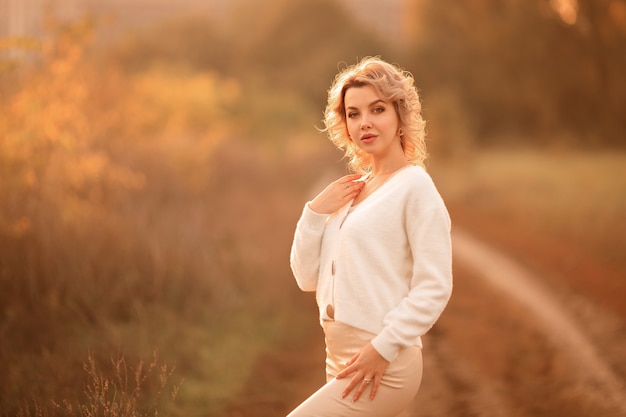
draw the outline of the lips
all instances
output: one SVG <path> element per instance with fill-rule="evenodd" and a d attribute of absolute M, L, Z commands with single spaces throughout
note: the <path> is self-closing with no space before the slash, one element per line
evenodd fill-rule
<path fill-rule="evenodd" d="M 370 143 L 374 141 L 377 137 L 377 135 L 373 134 L 366 134 L 362 136 L 361 137 L 361 141 L 364 143 Z"/>

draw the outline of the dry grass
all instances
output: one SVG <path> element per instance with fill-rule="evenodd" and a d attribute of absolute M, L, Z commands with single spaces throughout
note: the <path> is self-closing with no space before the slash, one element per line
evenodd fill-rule
<path fill-rule="evenodd" d="M 78 405 L 64 399 L 61 405 L 53 400 L 50 404 L 46 404 L 37 399 L 22 407 L 18 412 L 18 417 L 43 417 L 51 415 L 65 415 L 69 417 L 143 417 L 163 415 L 170 415 L 169 411 L 179 392 L 180 386 L 176 384 L 172 385 L 170 381 L 175 368 L 160 363 L 156 351 L 150 362 L 145 363 L 141 360 L 134 366 L 128 365 L 124 357 L 111 358 L 108 368 L 105 373 L 97 363 L 95 357 L 91 353 L 83 367 L 87 380 L 82 400 Z M 145 399 L 146 392 L 154 394 Z"/>
<path fill-rule="evenodd" d="M 620 342 L 625 330 L 626 306 L 623 302 L 623 296 L 626 292 L 626 259 L 623 254 L 626 243 L 626 224 L 623 220 L 626 207 L 626 154 L 617 152 L 543 151 L 492 151 L 468 154 L 466 158 L 450 161 L 433 162 L 433 170 L 451 211 L 454 225 L 467 229 L 497 246 L 540 274 L 548 285 L 582 324 L 592 339 L 615 341 L 602 344 L 606 359 L 622 374 L 626 371 L 623 364 L 624 345 Z"/>
<path fill-rule="evenodd" d="M 286 155 L 270 141 L 253 142 L 240 139 L 250 131 L 245 118 L 232 109 L 239 104 L 242 86 L 234 79 L 170 68 L 154 68 L 138 73 L 123 73 L 114 63 L 99 60 L 89 42 L 91 28 L 88 21 L 61 28 L 40 51 L 41 63 L 3 74 L 0 120 L 0 314 L 0 361 L 6 366 L 0 377 L 0 415 L 68 415 L 144 415 L 153 411 L 140 407 L 139 394 L 147 401 L 158 398 L 162 387 L 152 383 L 121 386 L 120 375 L 127 363 L 140 363 L 156 349 L 167 363 L 176 364 L 172 380 L 185 380 L 174 407 L 167 410 L 173 415 L 218 415 L 245 384 L 256 359 L 281 339 L 284 328 L 298 315 L 286 313 L 296 291 L 288 271 L 288 250 L 293 227 L 311 174 L 304 171 L 286 175 L 295 165 L 275 163 Z M 93 367 L 112 354 L 122 359 L 112 367 Z M 82 395 L 86 369 L 89 379 L 86 395 Z M 93 351 L 84 370 L 82 361 Z M 54 402 L 62 407 L 48 408 Z"/>
<path fill-rule="evenodd" d="M 479 213 L 486 218 L 492 217 L 494 221 L 537 234 L 545 234 L 559 240 L 574 242 L 617 269 L 626 271 L 622 249 L 626 246 L 626 225 L 623 221 L 623 215 L 626 211 L 626 153 L 603 151 L 588 152 L 578 151 L 557 151 L 507 150 L 495 151 L 471 152 L 453 161 L 433 162 L 433 169 L 446 200 L 454 210 Z"/>
<path fill-rule="evenodd" d="M 263 91 L 251 93 L 237 80 L 210 73 L 161 66 L 129 74 L 98 56 L 89 43 L 91 27 L 87 21 L 57 31 L 39 51 L 38 62 L 20 72 L 1 72 L 0 153 L 0 364 L 0 415 L 44 416 L 49 415 L 152 415 L 164 413 L 189 417 L 220 414 L 245 388 L 255 363 L 277 344 L 301 336 L 292 329 L 299 320 L 312 320 L 299 310 L 302 299 L 288 270 L 288 252 L 295 222 L 312 185 L 338 157 L 322 137 L 291 133 L 313 130 L 307 106 L 300 108 L 297 97 L 273 95 L 269 111 Z M 436 177 L 454 212 L 478 213 L 540 232 L 546 230 L 558 239 L 574 239 L 618 268 L 626 230 L 618 220 L 624 211 L 624 157 L 619 155 L 552 155 L 536 153 L 480 153 L 446 165 L 433 162 Z M 167 402 L 162 377 L 177 384 L 184 379 L 174 404 Z M 163 369 L 153 361 L 142 361 L 156 349 L 163 361 L 176 367 Z M 282 109 L 281 118 L 273 124 L 274 109 Z M 154 403 L 159 397 L 166 402 L 156 409 Z M 261 127 L 265 135 L 254 136 Z"/>
<path fill-rule="evenodd" d="M 468 230 L 513 258 L 535 273 L 541 285 L 554 296 L 563 310 L 570 314 L 610 368 L 622 379 L 626 376 L 624 364 L 626 321 L 623 297 L 626 292 L 626 266 L 622 251 L 626 244 L 623 217 L 626 207 L 626 153 L 510 149 L 473 151 L 464 148 L 465 154 L 443 160 L 435 158 L 431 161 L 431 171 L 450 209 L 454 226 Z M 455 271 L 455 294 L 446 312 L 431 334 L 432 349 L 430 371 L 435 376 L 421 393 L 426 403 L 442 407 L 434 413 L 453 415 L 530 415 L 534 416 L 615 415 L 616 411 L 598 386 L 585 385 L 572 376 L 572 364 L 537 331 L 537 324 L 526 309 L 498 293 L 458 266 Z"/>

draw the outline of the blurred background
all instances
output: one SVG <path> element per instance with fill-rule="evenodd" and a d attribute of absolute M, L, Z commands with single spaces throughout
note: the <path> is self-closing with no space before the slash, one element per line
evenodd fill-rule
<path fill-rule="evenodd" d="M 365 56 L 377 55 L 413 73 L 421 93 L 429 140 L 428 168 L 447 203 L 454 224 L 527 267 L 589 339 L 617 380 L 626 380 L 626 79 L 626 3 L 622 0 L 388 0 L 384 2 L 360 0 L 0 0 L 0 360 L 0 416 L 267 416 L 284 415 L 323 382 L 324 350 L 313 295 L 298 292 L 287 261 L 293 232 L 303 204 L 327 183 L 346 172 L 342 157 L 319 131 L 327 90 L 337 71 Z M 588 394 L 590 386 L 567 384 L 572 367 L 523 308 L 498 295 L 463 265 L 455 265 L 455 293 L 447 310 L 425 341 L 425 378 L 412 416 L 617 416 L 615 407 Z"/>

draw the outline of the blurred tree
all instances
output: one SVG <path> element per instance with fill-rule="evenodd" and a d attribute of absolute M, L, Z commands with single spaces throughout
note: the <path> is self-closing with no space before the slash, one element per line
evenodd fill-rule
<path fill-rule="evenodd" d="M 297 2 L 281 0 L 264 3 L 246 2 L 236 8 L 228 21 L 216 23 L 210 15 L 200 15 L 164 22 L 140 33 L 134 34 L 121 43 L 114 55 L 127 68 L 138 70 L 157 64 L 189 67 L 193 70 L 215 70 L 223 74 L 236 77 L 256 85 L 263 85 L 271 89 L 288 91 L 319 107 L 325 101 L 326 91 L 337 69 L 338 62 L 344 61 L 349 64 L 366 55 L 384 55 L 389 56 L 391 49 L 382 42 L 373 31 L 359 25 L 337 2 L 330 0 L 301 0 Z"/>
<path fill-rule="evenodd" d="M 623 141 L 626 123 L 626 82 L 623 75 L 626 71 L 626 3 L 622 0 L 578 0 L 578 18 L 575 25 L 578 30 L 581 50 L 587 64 L 590 75 L 589 86 L 591 90 L 591 107 L 596 111 L 592 115 L 594 123 L 598 123 L 601 129 L 599 132 L 603 138 L 612 139 L 616 144 Z"/>
<path fill-rule="evenodd" d="M 339 62 L 355 63 L 358 58 L 369 55 L 384 55 L 388 57 L 392 50 L 381 41 L 373 31 L 361 25 L 336 2 L 331 0 L 301 0 L 296 2 L 285 0 L 280 0 L 258 7 L 252 7 L 240 10 L 230 27 L 237 30 L 232 34 L 237 46 L 240 69 L 249 76 L 263 78 L 273 87 L 295 91 L 317 104 L 324 104 L 326 92 L 335 73 Z"/>
<path fill-rule="evenodd" d="M 414 54 L 408 59 L 422 83 L 433 93 L 439 90 L 454 91 L 460 97 L 479 142 L 485 143 L 503 138 L 520 138 L 540 145 L 564 135 L 583 145 L 623 145 L 626 126 L 622 116 L 625 108 L 626 84 L 618 75 L 626 71 L 626 41 L 622 23 L 616 16 L 622 16 L 620 2 L 608 0 L 580 1 L 578 21 L 573 25 L 564 22 L 547 0 L 527 0 L 459 2 L 424 0 L 418 20 L 424 27 L 420 39 L 414 40 Z"/>
<path fill-rule="evenodd" d="M 155 24 L 142 31 L 131 32 L 111 51 L 111 57 L 123 64 L 125 68 L 135 71 L 142 71 L 152 66 L 167 63 L 173 66 L 187 67 L 194 70 L 215 70 L 223 73 L 232 70 L 233 50 L 228 40 L 223 38 L 211 20 L 210 16 L 197 15 L 193 16 L 185 16 Z"/>

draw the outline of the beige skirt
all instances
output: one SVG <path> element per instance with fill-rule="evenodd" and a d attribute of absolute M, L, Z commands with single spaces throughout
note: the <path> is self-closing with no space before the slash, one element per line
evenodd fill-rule
<path fill-rule="evenodd" d="M 347 417 L 351 416 L 374 417 L 395 417 L 410 405 L 418 390 L 422 379 L 422 356 L 421 349 L 416 346 L 403 349 L 398 356 L 389 366 L 384 374 L 378 391 L 374 399 L 370 400 L 367 390 L 362 394 L 360 399 L 353 403 L 351 394 L 342 400 L 341 394 L 351 378 L 347 377 L 336 381 L 335 376 L 344 368 L 346 363 L 370 341 L 376 336 L 373 334 L 337 321 L 325 321 L 323 325 L 326 343 L 326 367 L 327 383 L 290 413 L 288 417 Z"/>

